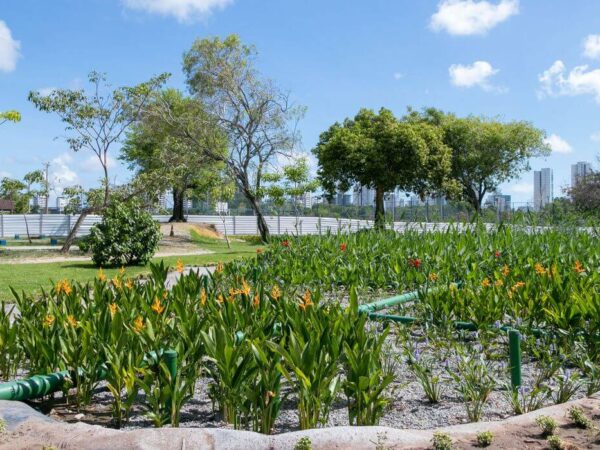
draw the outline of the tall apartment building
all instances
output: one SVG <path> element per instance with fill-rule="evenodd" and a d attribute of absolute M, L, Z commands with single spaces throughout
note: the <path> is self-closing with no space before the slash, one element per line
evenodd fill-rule
<path fill-rule="evenodd" d="M 552 202 L 553 198 L 553 172 L 551 168 L 543 168 L 539 171 L 534 171 L 534 209 L 538 211 L 548 204 Z"/>
<path fill-rule="evenodd" d="M 362 186 L 358 184 L 354 186 L 353 193 L 353 204 L 356 206 L 374 206 L 375 202 L 375 189 L 370 188 Z"/>
<path fill-rule="evenodd" d="M 575 164 L 571 165 L 571 187 L 576 186 L 579 181 L 585 177 L 592 174 L 592 165 L 588 162 L 578 162 Z"/>

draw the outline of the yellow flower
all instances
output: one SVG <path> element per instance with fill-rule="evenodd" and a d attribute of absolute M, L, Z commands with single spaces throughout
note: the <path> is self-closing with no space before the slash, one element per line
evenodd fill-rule
<path fill-rule="evenodd" d="M 200 295 L 200 303 L 203 307 L 206 303 L 207 299 L 206 291 L 203 289 L 202 288 Z"/>
<path fill-rule="evenodd" d="M 495 282 L 495 286 L 498 287 L 503 286 L 504 282 L 500 279 L 497 279 Z"/>
<path fill-rule="evenodd" d="M 299 307 L 305 312 L 308 307 L 313 305 L 311 292 L 308 290 L 306 290 L 302 298 L 302 303 L 299 304 Z"/>
<path fill-rule="evenodd" d="M 219 273 L 223 272 L 224 267 L 222 263 L 220 262 L 219 262 L 216 267 L 215 273 Z"/>
<path fill-rule="evenodd" d="M 150 308 L 158 314 L 161 314 L 164 310 L 165 309 L 161 304 L 161 302 L 159 298 L 157 297 L 156 296 L 153 304 Z"/>
<path fill-rule="evenodd" d="M 55 317 L 54 316 L 49 314 L 44 319 L 43 324 L 45 327 L 49 327 L 52 326 L 55 321 Z"/>
<path fill-rule="evenodd" d="M 182 260 L 180 259 L 178 259 L 176 264 L 176 268 L 177 272 L 182 273 L 183 273 L 184 269 L 184 264 Z"/>
<path fill-rule="evenodd" d="M 245 294 L 243 295 L 249 296 L 251 291 L 250 287 L 246 281 L 244 279 L 242 282 L 242 289 L 240 289 L 240 293 Z"/>
<path fill-rule="evenodd" d="M 167 298 L 168 294 L 167 290 L 166 292 L 165 290 L 162 295 L 162 298 L 165 299 Z"/>
<path fill-rule="evenodd" d="M 125 274 L 125 270 L 124 266 L 121 266 L 119 270 L 119 275 L 123 276 Z"/>
<path fill-rule="evenodd" d="M 280 296 L 281 298 L 281 293 L 280 288 L 276 285 L 274 285 L 271 291 L 271 297 L 275 300 L 279 300 Z"/>
<path fill-rule="evenodd" d="M 260 304 L 260 298 L 258 293 L 256 293 L 254 297 L 253 303 L 253 307 L 255 308 L 258 308 Z"/>
<path fill-rule="evenodd" d="M 491 286 L 491 283 L 489 279 L 487 278 L 485 278 L 481 283 L 482 286 L 486 288 Z"/>
<path fill-rule="evenodd" d="M 550 272 L 551 276 L 556 276 L 557 274 L 557 268 L 556 264 L 553 264 L 551 267 Z"/>
<path fill-rule="evenodd" d="M 222 294 L 219 294 L 218 299 L 217 297 L 217 301 L 219 304 L 223 304 L 224 302 L 224 298 Z"/>
<path fill-rule="evenodd" d="M 579 260 L 577 260 L 573 268 L 575 272 L 579 274 L 586 271 L 585 270 L 585 269 Z"/>
<path fill-rule="evenodd" d="M 543 275 L 546 273 L 546 269 L 539 263 L 536 263 L 534 267 L 535 272 L 539 275 Z"/>
<path fill-rule="evenodd" d="M 516 283 L 511 289 L 513 292 L 525 286 L 525 283 L 521 281 L 520 281 Z"/>
<path fill-rule="evenodd" d="M 109 304 L 109 308 L 111 316 L 113 318 L 117 311 L 117 307 L 116 303 L 111 303 Z"/>
<path fill-rule="evenodd" d="M 106 276 L 102 268 L 100 268 L 97 275 L 97 279 L 102 282 L 106 281 Z"/>
<path fill-rule="evenodd" d="M 67 318 L 67 320 L 72 327 L 77 327 L 78 323 L 78 322 L 74 317 L 73 315 L 68 315 Z"/>
<path fill-rule="evenodd" d="M 504 265 L 502 271 L 503 276 L 506 277 L 510 274 L 510 270 L 508 266 L 509 265 Z"/>
<path fill-rule="evenodd" d="M 144 322 L 141 316 L 139 316 L 135 319 L 134 324 L 134 330 L 139 333 L 140 332 L 144 329 Z"/>
<path fill-rule="evenodd" d="M 72 292 L 72 288 L 67 280 L 62 280 L 57 283 L 55 288 L 56 292 L 57 296 L 58 295 L 62 292 L 63 292 L 67 295 L 68 295 Z"/>
<path fill-rule="evenodd" d="M 117 289 L 121 288 L 122 284 L 121 280 L 119 278 L 115 277 L 111 280 L 111 281 L 114 287 Z"/>
<path fill-rule="evenodd" d="M 133 281 L 130 279 L 128 279 L 125 284 L 125 285 L 128 289 L 132 289 L 133 287 Z"/>
<path fill-rule="evenodd" d="M 438 280 L 438 276 L 435 272 L 431 272 L 428 277 L 431 282 L 434 282 Z"/>

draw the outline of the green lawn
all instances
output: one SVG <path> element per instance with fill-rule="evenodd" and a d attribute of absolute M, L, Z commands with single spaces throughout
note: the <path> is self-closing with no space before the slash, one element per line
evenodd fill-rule
<path fill-rule="evenodd" d="M 29 293 L 39 291 L 41 287 L 46 288 L 51 287 L 51 281 L 65 279 L 83 282 L 94 278 L 98 270 L 93 264 L 79 261 L 71 262 L 31 264 L 19 264 L 3 263 L 0 259 L 0 300 L 9 300 L 13 297 L 9 287 L 11 286 L 19 292 L 24 291 Z M 244 241 L 236 241 L 231 243 L 231 249 L 222 241 L 202 237 L 195 235 L 193 239 L 201 248 L 213 251 L 213 254 L 165 257 L 153 259 L 157 262 L 163 260 L 165 264 L 174 267 L 179 258 L 187 265 L 213 265 L 219 262 L 226 262 L 242 257 L 255 256 L 258 246 Z M 148 266 L 133 266 L 126 269 L 128 275 L 132 276 L 149 272 Z M 112 278 L 119 268 L 105 269 L 106 276 Z"/>

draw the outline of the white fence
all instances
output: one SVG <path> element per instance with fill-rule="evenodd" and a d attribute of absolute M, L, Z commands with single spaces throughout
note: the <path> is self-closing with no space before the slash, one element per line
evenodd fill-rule
<path fill-rule="evenodd" d="M 77 220 L 77 216 L 63 215 L 0 215 L 0 238 L 13 238 L 17 235 L 23 237 L 27 235 L 27 228 L 31 236 L 63 237 L 68 235 Z M 336 233 L 340 231 L 352 232 L 373 227 L 373 221 L 366 220 L 311 217 L 267 216 L 265 218 L 271 233 L 276 235 L 289 233 L 300 234 L 320 234 L 329 232 Z M 219 232 L 223 233 L 226 226 L 229 235 L 251 235 L 258 234 L 257 222 L 255 216 L 226 216 L 224 224 L 220 216 L 200 216 L 192 215 L 188 217 L 188 223 L 201 223 L 214 225 Z M 446 223 L 418 223 L 394 222 L 394 230 L 403 231 L 407 229 L 416 229 L 424 231 L 437 230 L 444 231 L 450 225 Z M 92 215 L 86 217 L 78 232 L 78 236 L 87 235 L 94 224 L 100 221 L 101 217 Z M 162 223 L 167 223 L 170 216 L 164 215 L 154 215 L 154 219 Z"/>

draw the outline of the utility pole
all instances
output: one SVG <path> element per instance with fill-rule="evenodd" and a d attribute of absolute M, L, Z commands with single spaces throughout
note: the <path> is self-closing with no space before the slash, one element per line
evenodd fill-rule
<path fill-rule="evenodd" d="M 42 165 L 45 167 L 45 212 L 46 216 L 48 214 L 49 200 L 49 178 L 48 180 L 49 174 L 49 170 L 50 162 L 46 162 Z"/>

